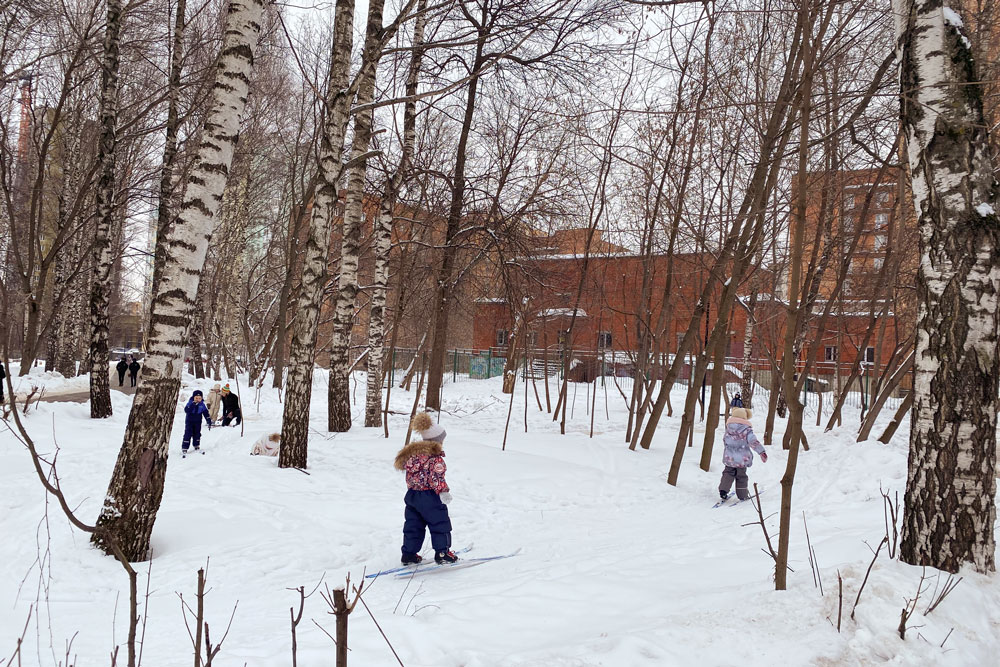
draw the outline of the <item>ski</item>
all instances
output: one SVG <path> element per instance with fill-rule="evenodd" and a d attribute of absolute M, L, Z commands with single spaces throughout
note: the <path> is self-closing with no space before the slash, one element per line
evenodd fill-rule
<path fill-rule="evenodd" d="M 739 500 L 735 494 L 732 494 L 727 499 L 718 501 L 710 508 L 730 507 L 734 507 L 745 502 L 754 496 L 751 494 L 746 500 Z M 763 493 L 763 490 L 759 490 L 758 494 Z"/>
<path fill-rule="evenodd" d="M 365 575 L 365 579 L 371 579 L 386 575 L 406 572 L 410 572 L 421 566 L 421 563 L 417 563 L 381 570 L 374 573 Z M 474 543 L 470 543 L 469 545 L 459 550 L 457 550 L 453 553 L 460 554 L 467 553 L 472 550 Z M 428 557 L 424 557 L 428 560 L 433 561 L 433 554 Z M 426 567 L 426 563 L 422 566 Z"/>
<path fill-rule="evenodd" d="M 523 550 L 519 547 L 516 551 L 506 554 L 486 557 L 467 559 L 462 559 L 455 563 L 436 564 L 430 565 L 418 566 L 407 572 L 399 572 L 395 574 L 395 578 L 408 578 L 447 570 L 464 569 L 481 565 L 491 562 L 516 556 Z"/>
<path fill-rule="evenodd" d="M 721 499 L 711 506 L 712 509 L 718 508 L 726 504 L 735 497 L 735 494 L 724 499 Z"/>

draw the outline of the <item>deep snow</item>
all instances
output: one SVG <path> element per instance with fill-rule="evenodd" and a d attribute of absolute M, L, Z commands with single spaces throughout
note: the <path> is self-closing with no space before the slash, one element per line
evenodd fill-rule
<path fill-rule="evenodd" d="M 709 474 L 697 469 L 703 427 L 699 426 L 675 488 L 665 483 L 679 418 L 664 419 L 650 451 L 629 452 L 623 441 L 626 414 L 619 392 L 608 386 L 608 420 L 601 390 L 592 440 L 582 384 L 565 437 L 530 395 L 525 435 L 523 384 L 517 387 L 506 451 L 500 451 L 509 400 L 496 378 L 446 384 L 443 405 L 455 546 L 474 545 L 470 558 L 524 549 L 516 558 L 408 580 L 378 578 L 363 598 L 407 667 L 722 665 L 994 665 L 1000 652 L 1000 588 L 996 578 L 963 571 L 964 581 L 932 614 L 923 617 L 931 591 L 922 595 L 905 642 L 896 633 L 901 607 L 915 593 L 922 570 L 879 556 L 852 621 L 849 612 L 884 529 L 881 487 L 902 496 L 906 462 L 906 423 L 889 445 L 853 442 L 858 414 L 847 412 L 843 427 L 828 434 L 807 425 L 811 451 L 801 453 L 793 503 L 789 591 L 775 593 L 763 538 L 751 503 L 713 510 L 721 464 L 721 430 Z M 363 428 L 358 409 L 351 433 L 326 434 L 326 374 L 316 374 L 308 473 L 278 469 L 274 458 L 249 456 L 250 445 L 263 433 L 280 428 L 281 405 L 274 390 L 250 391 L 241 377 L 247 433 L 221 428 L 202 434 L 207 456 L 179 457 L 184 413 L 175 415 L 166 490 L 153 537 L 153 560 L 140 565 L 140 590 L 150 589 L 142 664 L 165 667 L 193 664 L 178 593 L 193 600 L 197 570 L 209 560 L 206 614 L 216 641 L 237 606 L 231 630 L 214 665 L 291 665 L 290 607 L 298 605 L 294 587 L 335 586 L 398 563 L 405 483 L 391 462 L 405 435 L 405 416 L 392 415 L 388 441 L 380 430 Z M 112 648 L 125 640 L 128 582 L 116 561 L 94 550 L 46 498 L 23 446 L 4 428 L 0 446 L 0 665 L 11 655 L 32 605 L 38 613 L 29 625 L 22 665 L 58 665 L 71 638 L 73 665 L 108 665 Z M 57 441 L 60 482 L 85 521 L 95 519 L 120 445 L 132 398 L 113 391 L 114 418 L 93 422 L 86 404 L 42 403 L 28 413 L 26 424 L 41 450 L 52 454 Z M 298 633 L 298 665 L 333 665 L 333 644 L 316 624 L 334 633 L 333 619 L 318 592 L 308 599 Z M 360 603 L 350 619 L 350 664 L 361 667 L 399 664 Z M 768 464 L 756 461 L 749 475 L 760 487 L 774 544 L 785 452 L 770 446 Z M 825 596 L 814 586 L 803 529 L 803 510 L 820 568 Z M 34 374 L 50 396 L 77 386 L 55 374 Z M 393 388 L 393 410 L 408 414 L 414 394 Z M 186 376 L 179 403 L 212 384 Z M 842 633 L 837 632 L 837 571 L 844 580 Z M 357 374 L 355 398 L 364 401 L 364 375 Z M 891 412 L 887 409 L 872 434 L 879 435 Z M 762 435 L 763 414 L 752 421 Z M 683 404 L 679 387 L 672 404 Z"/>

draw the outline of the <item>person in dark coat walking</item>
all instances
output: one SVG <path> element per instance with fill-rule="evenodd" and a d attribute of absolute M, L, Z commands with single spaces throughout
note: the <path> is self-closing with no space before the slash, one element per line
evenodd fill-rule
<path fill-rule="evenodd" d="M 136 359 L 132 358 L 132 360 L 128 367 L 130 373 L 130 377 L 131 385 L 129 386 L 135 387 L 137 383 L 137 376 L 140 370 L 140 365 Z"/>
<path fill-rule="evenodd" d="M 0 361 L 0 404 L 4 403 L 4 397 L 6 372 L 2 361 Z"/>
<path fill-rule="evenodd" d="M 185 429 L 182 444 L 182 457 L 186 456 L 189 446 L 193 441 L 194 452 L 200 451 L 201 421 L 203 417 L 211 430 L 213 424 L 203 400 L 203 393 L 199 390 L 195 390 L 185 407 Z"/>
<path fill-rule="evenodd" d="M 129 367 L 127 362 L 123 356 L 116 365 L 116 370 L 118 375 L 119 383 L 119 387 L 123 386 L 125 375 Z"/>
<path fill-rule="evenodd" d="M 239 396 L 232 392 L 228 383 L 221 389 L 222 412 L 223 416 L 222 421 L 222 426 L 227 426 L 231 425 L 235 426 L 240 424 L 242 420 Z"/>

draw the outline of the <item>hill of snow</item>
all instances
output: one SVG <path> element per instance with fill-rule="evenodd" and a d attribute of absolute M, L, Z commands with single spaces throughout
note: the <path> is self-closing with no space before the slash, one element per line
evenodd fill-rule
<path fill-rule="evenodd" d="M 469 558 L 522 550 L 518 556 L 480 566 L 405 580 L 380 576 L 363 597 L 405 667 L 544 667 L 706 665 L 988 665 L 1000 654 L 1000 586 L 995 578 L 963 572 L 964 580 L 936 610 L 925 616 L 938 573 L 930 571 L 905 640 L 897 635 L 901 607 L 916 593 L 922 570 L 889 559 L 883 548 L 851 620 L 856 595 L 885 529 L 881 489 L 904 495 L 908 428 L 904 423 L 891 443 L 854 443 L 857 413 L 845 413 L 844 427 L 829 433 L 807 425 L 811 451 L 801 453 L 794 492 L 789 591 L 773 591 L 773 568 L 752 503 L 712 509 L 722 467 L 720 429 L 711 473 L 698 470 L 703 425 L 688 448 L 677 488 L 665 482 L 680 419 L 665 418 L 650 451 L 629 452 L 623 441 L 627 412 L 614 386 L 599 394 L 592 439 L 584 384 L 579 387 L 565 436 L 529 395 L 526 434 L 523 386 L 518 384 L 505 451 L 501 451 L 509 401 L 498 378 L 446 384 L 442 411 L 455 547 L 475 544 Z M 215 641 L 236 614 L 215 665 L 290 666 L 289 608 L 298 606 L 296 587 L 336 586 L 399 562 L 405 483 L 391 462 L 402 442 L 414 394 L 393 388 L 389 440 L 377 429 L 365 429 L 358 411 L 351 433 L 326 434 L 326 374 L 317 374 L 308 472 L 278 469 L 276 459 L 248 455 L 258 436 L 280 428 L 281 404 L 274 389 L 243 390 L 246 434 L 232 428 L 203 432 L 204 456 L 179 457 L 184 413 L 175 416 L 165 494 L 153 536 L 153 560 L 140 566 L 139 590 L 148 591 L 142 664 L 166 667 L 193 663 L 178 593 L 193 601 L 197 570 L 209 562 L 206 613 Z M 94 550 L 47 499 L 22 444 L 5 428 L 0 443 L 0 665 L 12 654 L 30 613 L 22 665 L 66 665 L 66 644 L 75 665 L 105 665 L 126 634 L 127 580 L 116 561 Z M 87 404 L 43 403 L 29 411 L 25 424 L 41 450 L 52 456 L 57 442 L 60 482 L 84 520 L 94 521 L 117 455 L 132 398 L 113 391 L 114 418 L 93 422 Z M 318 591 L 307 600 L 298 633 L 298 665 L 333 665 L 333 620 Z M 400 664 L 361 604 L 350 617 L 350 664 L 362 667 Z M 774 544 L 785 454 L 777 445 L 751 468 Z M 801 513 L 805 512 L 824 592 L 813 583 Z M 186 377 L 180 400 L 213 383 Z M 842 628 L 838 633 L 838 571 L 843 579 Z M 364 375 L 358 374 L 355 397 L 364 401 Z M 763 432 L 763 414 L 752 419 L 759 435 Z M 672 404 L 683 404 L 679 386 Z"/>

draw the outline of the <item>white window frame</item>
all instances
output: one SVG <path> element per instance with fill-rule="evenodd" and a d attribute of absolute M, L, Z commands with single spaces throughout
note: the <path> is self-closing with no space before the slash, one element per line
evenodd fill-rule
<path fill-rule="evenodd" d="M 506 329 L 497 329 L 495 333 L 495 337 L 496 347 L 506 347 L 508 343 L 509 339 L 509 331 Z"/>
<path fill-rule="evenodd" d="M 599 349 L 611 349 L 613 341 L 613 337 L 610 331 L 598 331 L 597 344 Z"/>
<path fill-rule="evenodd" d="M 838 348 L 835 346 L 825 346 L 824 355 L 825 361 L 830 362 L 834 362 L 838 360 Z"/>
<path fill-rule="evenodd" d="M 875 229 L 885 229 L 888 225 L 888 213 L 877 213 L 875 216 Z"/>
<path fill-rule="evenodd" d="M 883 208 L 887 208 L 889 204 L 889 193 L 886 191 L 876 191 L 875 198 L 875 203 L 877 207 Z"/>

